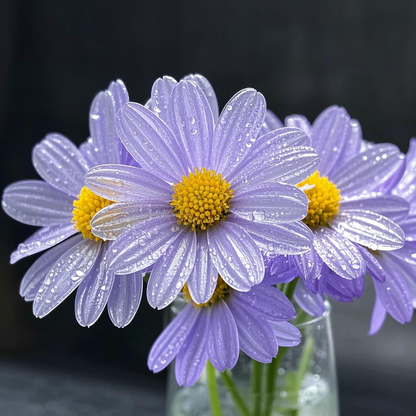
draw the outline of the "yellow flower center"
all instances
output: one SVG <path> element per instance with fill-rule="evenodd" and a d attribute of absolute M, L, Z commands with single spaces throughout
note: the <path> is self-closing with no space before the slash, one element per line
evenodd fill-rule
<path fill-rule="evenodd" d="M 192 300 L 187 284 L 184 285 L 183 291 L 184 297 L 188 303 L 192 303 L 196 308 L 213 306 L 212 305 L 219 300 L 224 299 L 228 297 L 232 289 L 226 284 L 222 278 L 218 274 L 218 278 L 216 288 L 210 300 L 205 303 L 199 304 L 196 303 Z"/>
<path fill-rule="evenodd" d="M 174 191 L 171 204 L 180 223 L 186 226 L 191 225 L 192 230 L 204 230 L 225 218 L 229 211 L 230 203 L 233 196 L 233 192 L 230 188 L 230 184 L 222 178 L 221 174 L 217 174 L 214 170 L 196 169 L 187 176 L 184 176 L 181 181 L 173 186 Z"/>
<path fill-rule="evenodd" d="M 99 241 L 100 239 L 91 232 L 91 227 L 90 223 L 95 214 L 105 207 L 113 203 L 113 201 L 108 200 L 97 195 L 84 186 L 81 190 L 77 200 L 73 202 L 74 209 L 72 222 L 75 223 L 75 228 L 82 234 L 85 239 L 89 239 Z"/>
<path fill-rule="evenodd" d="M 336 185 L 325 176 L 320 176 L 318 171 L 315 171 L 310 177 L 298 185 L 298 187 L 305 187 L 304 191 L 309 200 L 308 211 L 307 215 L 302 221 L 311 228 L 319 225 L 322 226 L 327 226 L 328 222 L 337 214 L 339 210 L 341 197 L 340 192 Z"/>

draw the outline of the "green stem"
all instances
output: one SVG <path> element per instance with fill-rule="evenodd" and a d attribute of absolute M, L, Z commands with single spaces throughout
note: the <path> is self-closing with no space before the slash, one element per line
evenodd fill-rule
<path fill-rule="evenodd" d="M 262 384 L 263 364 L 255 360 L 252 360 L 252 364 L 251 385 L 252 391 L 251 395 L 252 403 L 252 412 L 253 416 L 260 416 L 261 414 L 262 395 L 261 392 L 262 388 Z"/>
<path fill-rule="evenodd" d="M 218 392 L 218 388 L 216 378 L 215 369 L 208 359 L 206 367 L 207 381 L 208 385 L 209 393 L 212 416 L 222 416 L 222 412 Z"/>
<path fill-rule="evenodd" d="M 251 416 L 249 409 L 246 404 L 244 400 L 240 394 L 233 378 L 230 372 L 227 370 L 221 374 L 222 379 L 226 387 L 230 393 L 235 405 L 241 416 Z"/>

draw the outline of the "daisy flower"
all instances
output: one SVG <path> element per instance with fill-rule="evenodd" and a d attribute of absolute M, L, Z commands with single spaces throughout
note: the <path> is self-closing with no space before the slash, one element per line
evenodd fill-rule
<path fill-rule="evenodd" d="M 154 266 L 146 289 L 150 306 L 161 309 L 170 304 L 188 281 L 189 294 L 196 303 L 201 304 L 210 300 L 216 288 L 218 273 L 229 286 L 238 291 L 249 291 L 252 286 L 261 282 L 264 275 L 264 266 L 261 252 L 287 253 L 294 254 L 309 251 L 311 236 L 310 232 L 300 220 L 307 214 L 307 197 L 295 185 L 309 176 L 316 169 L 318 158 L 315 151 L 309 147 L 309 138 L 302 130 L 295 128 L 280 129 L 259 137 L 266 111 L 266 104 L 263 95 L 252 89 L 245 89 L 236 94 L 228 103 L 216 121 L 207 93 L 191 80 L 183 80 L 178 83 L 163 79 L 157 81 L 152 91 L 151 105 L 153 110 L 132 102 L 125 104 L 116 117 L 118 135 L 126 148 L 142 169 L 112 164 L 93 168 L 86 174 L 86 184 L 93 192 L 102 197 L 117 202 L 99 212 L 91 223 L 94 234 L 104 239 L 116 239 L 107 254 L 108 267 L 118 273 L 132 273 Z"/>
<path fill-rule="evenodd" d="M 116 112 L 129 98 L 124 84 L 120 80 L 111 83 L 108 90 L 97 95 L 92 104 L 90 112 L 90 128 L 91 138 L 78 149 L 72 142 L 60 134 L 52 133 L 34 147 L 32 158 L 34 167 L 43 180 L 27 180 L 14 183 L 4 190 L 2 205 L 6 213 L 16 220 L 26 224 L 41 227 L 11 254 L 11 263 L 33 254 L 50 249 L 35 261 L 21 281 L 20 294 L 28 301 L 33 301 L 33 311 L 36 317 L 42 318 L 55 308 L 78 287 L 75 302 L 75 315 L 81 326 L 90 326 L 98 319 L 106 305 L 112 322 L 119 327 L 127 326 L 139 308 L 142 292 L 142 274 L 116 275 L 104 265 L 103 259 L 112 243 L 106 243 L 91 233 L 90 221 L 94 214 L 112 203 L 88 190 L 84 185 L 84 174 L 90 168 L 101 163 L 132 163 L 132 159 L 116 136 L 115 123 Z"/>
<path fill-rule="evenodd" d="M 287 321 L 295 316 L 295 309 L 286 296 L 277 289 L 264 282 L 251 288 L 250 292 L 240 292 L 233 289 L 219 276 L 215 290 L 211 298 L 206 303 L 198 304 L 192 301 L 187 284 L 184 288 L 184 296 L 188 303 L 164 330 L 152 346 L 148 360 L 149 369 L 156 373 L 167 367 L 176 356 L 175 371 L 177 383 L 182 386 L 191 386 L 197 381 L 208 359 L 218 371 L 223 372 L 234 367 L 238 359 L 240 349 L 253 359 L 268 364 L 277 354 L 279 346 L 291 347 L 300 344 L 301 332 Z"/>

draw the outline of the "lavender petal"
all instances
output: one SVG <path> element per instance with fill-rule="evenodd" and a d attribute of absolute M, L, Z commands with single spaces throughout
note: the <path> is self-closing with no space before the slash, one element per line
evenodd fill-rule
<path fill-rule="evenodd" d="M 269 322 L 269 323 L 273 330 L 279 347 L 293 347 L 299 344 L 301 340 L 302 334 L 295 326 L 288 322 Z"/>
<path fill-rule="evenodd" d="M 288 116 L 286 117 L 284 122 L 285 126 L 290 127 L 294 127 L 299 128 L 305 132 L 310 138 L 311 134 L 311 127 L 310 123 L 306 117 L 302 115 L 293 114 L 293 115 Z"/>
<path fill-rule="evenodd" d="M 384 308 L 382 303 L 376 295 L 376 297 L 374 307 L 372 314 L 370 328 L 368 334 L 369 335 L 375 335 L 381 328 L 385 320 L 387 313 L 385 308 Z"/>
<path fill-rule="evenodd" d="M 168 109 L 171 93 L 173 89 L 177 84 L 177 81 L 173 78 L 169 76 L 165 76 L 162 78 L 158 78 L 154 83 L 152 87 L 151 96 L 151 107 L 152 111 L 160 117 L 165 123 L 169 123 L 168 113 Z"/>
<path fill-rule="evenodd" d="M 306 313 L 312 316 L 317 317 L 322 316 L 326 309 L 323 296 L 320 294 L 312 294 L 306 287 L 302 280 L 299 280 L 297 284 L 294 296 L 295 301 Z"/>
<path fill-rule="evenodd" d="M 266 112 L 264 121 L 260 132 L 260 136 L 261 136 L 277 129 L 284 127 L 283 123 L 282 122 L 271 110 L 267 109 Z"/>

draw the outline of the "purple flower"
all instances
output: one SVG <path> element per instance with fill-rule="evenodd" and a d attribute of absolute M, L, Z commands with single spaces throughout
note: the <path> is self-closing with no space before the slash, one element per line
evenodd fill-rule
<path fill-rule="evenodd" d="M 309 147 L 309 139 L 302 130 L 295 128 L 283 128 L 258 137 L 265 117 L 266 105 L 263 95 L 252 89 L 244 89 L 232 97 L 216 121 L 216 101 L 211 85 L 206 81 L 184 80 L 178 83 L 170 77 L 156 80 L 148 108 L 136 103 L 126 103 L 117 116 L 117 130 L 121 140 L 134 159 L 141 165 L 141 169 L 112 164 L 93 168 L 86 174 L 86 184 L 94 192 L 104 198 L 117 202 L 100 211 L 94 218 L 91 224 L 96 235 L 104 239 L 116 239 L 107 255 L 108 267 L 118 273 L 132 273 L 154 265 L 147 289 L 148 301 L 153 308 L 163 308 L 171 303 L 187 282 L 192 299 L 197 303 L 205 303 L 211 298 L 216 286 L 218 273 L 233 289 L 245 292 L 263 280 L 264 268 L 261 252 L 273 252 L 278 254 L 301 253 L 310 249 L 311 233 L 300 220 L 307 214 L 307 198 L 295 185 L 316 170 L 318 159 L 315 151 Z"/>
<path fill-rule="evenodd" d="M 117 137 L 115 127 L 115 117 L 117 110 L 130 98 L 122 81 L 111 82 L 108 90 L 97 95 L 92 104 L 90 112 L 90 128 L 91 138 L 78 148 L 64 136 L 54 133 L 48 135 L 33 150 L 33 165 L 43 180 L 30 180 L 17 182 L 4 189 L 2 207 L 9 216 L 25 224 L 42 227 L 18 247 L 11 255 L 11 263 L 33 254 L 49 249 L 29 269 L 21 282 L 20 293 L 28 301 L 33 301 L 33 312 L 39 319 L 48 314 L 78 287 L 75 303 L 76 317 L 81 326 L 90 326 L 98 319 L 107 304 L 111 320 L 116 326 L 123 327 L 131 321 L 139 306 L 142 293 L 142 274 L 116 275 L 104 265 L 103 259 L 111 245 L 91 234 L 90 220 L 94 213 L 113 202 L 99 197 L 84 187 L 84 174 L 90 168 L 101 163 L 133 163 L 131 158 Z"/>
<path fill-rule="evenodd" d="M 153 345 L 148 358 L 149 369 L 156 373 L 167 367 L 176 356 L 175 372 L 178 385 L 191 386 L 198 380 L 208 358 L 216 369 L 222 372 L 235 366 L 239 355 L 239 348 L 256 361 L 268 363 L 277 355 L 279 346 L 291 347 L 300 344 L 301 332 L 287 321 L 295 316 L 295 309 L 285 295 L 277 289 L 265 283 L 253 286 L 249 292 L 239 292 L 234 290 L 219 277 L 214 293 L 207 303 L 198 306 L 192 302 L 188 288 L 185 284 L 184 294 L 188 304 L 164 330 Z"/>

